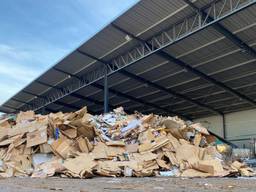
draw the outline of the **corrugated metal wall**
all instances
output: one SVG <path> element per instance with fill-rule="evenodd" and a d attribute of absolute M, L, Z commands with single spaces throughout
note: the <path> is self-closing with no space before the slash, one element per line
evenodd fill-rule
<path fill-rule="evenodd" d="M 251 142 L 253 138 L 256 138 L 256 109 L 252 109 L 254 110 L 249 110 L 243 111 L 227 114 L 225 115 L 226 125 L 226 138 L 241 147 L 247 147 L 247 148 L 251 146 Z M 210 116 L 212 117 L 201 118 L 196 120 L 197 122 L 201 122 L 202 124 L 208 128 L 213 132 L 221 136 L 223 136 L 223 123 L 222 116 Z"/>

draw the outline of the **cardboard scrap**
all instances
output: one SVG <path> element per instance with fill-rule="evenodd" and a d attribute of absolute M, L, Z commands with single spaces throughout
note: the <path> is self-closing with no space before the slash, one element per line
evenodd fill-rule
<path fill-rule="evenodd" d="M 129 144 L 125 146 L 125 150 L 130 153 L 134 153 L 138 152 L 138 150 L 139 144 L 137 143 L 133 144 Z"/>
<path fill-rule="evenodd" d="M 64 159 L 65 159 L 70 155 L 72 151 L 72 147 L 71 146 L 72 142 L 69 140 L 63 137 L 56 140 L 51 144 L 51 148 L 54 153 L 59 156 L 63 158 Z"/>
<path fill-rule="evenodd" d="M 73 175 L 75 177 L 85 178 L 91 176 L 92 176 L 92 170 L 95 166 L 96 168 L 97 163 L 96 163 L 91 155 L 80 153 L 77 157 L 68 159 L 64 162 L 63 166 L 67 169 L 69 173 Z"/>
<path fill-rule="evenodd" d="M 50 144 L 46 143 L 41 144 L 39 145 L 40 151 L 40 153 L 51 153 L 52 151 Z"/>
<path fill-rule="evenodd" d="M 199 148 L 196 147 L 196 146 L 188 144 L 182 144 L 184 145 L 180 145 L 179 149 L 178 147 L 176 153 L 176 158 L 178 162 L 186 161 L 187 162 L 191 165 L 199 161 Z"/>
<path fill-rule="evenodd" d="M 122 140 L 118 141 L 110 141 L 106 142 L 106 145 L 111 146 L 120 146 L 124 147 L 125 145 L 124 141 L 120 141 Z"/>
<path fill-rule="evenodd" d="M 88 153 L 92 151 L 93 147 L 92 145 L 86 137 L 85 138 L 83 137 L 78 137 L 76 141 L 78 145 L 79 151 L 83 153 Z"/>
<path fill-rule="evenodd" d="M 209 134 L 208 130 L 204 127 L 203 128 L 202 124 L 198 123 L 195 123 L 189 126 L 191 127 L 197 131 L 203 134 L 208 135 L 209 135 Z"/>
<path fill-rule="evenodd" d="M 1 120 L 0 121 L 0 128 L 6 128 L 4 129 L 11 128 L 11 126 L 9 122 L 9 117 L 5 118 Z"/>
<path fill-rule="evenodd" d="M 16 122 L 19 123 L 26 121 L 33 120 L 35 118 L 35 114 L 34 111 L 28 111 L 24 112 L 21 112 L 17 115 Z"/>
<path fill-rule="evenodd" d="M 0 177 L 13 177 L 28 176 L 42 178 L 53 176 L 58 173 L 61 177 L 65 177 L 86 178 L 98 175 L 103 176 L 120 177 L 124 176 L 129 177 L 139 177 L 160 175 L 165 176 L 200 177 L 220 177 L 232 175 L 249 176 L 254 176 L 255 172 L 250 168 L 241 162 L 237 161 L 227 161 L 229 156 L 231 147 L 227 145 L 215 143 L 216 138 L 208 133 L 207 129 L 200 124 L 196 123 L 187 122 L 177 117 L 166 117 L 153 114 L 144 115 L 137 112 L 130 115 L 126 114 L 121 107 L 109 113 L 93 116 L 87 112 L 87 108 L 85 107 L 75 112 L 65 113 L 59 112 L 46 115 L 35 114 L 31 111 L 19 113 L 15 122 L 15 116 L 0 117 Z"/>
<path fill-rule="evenodd" d="M 47 131 L 46 127 L 43 127 L 42 129 L 29 133 L 27 133 L 27 147 L 30 147 L 45 143 L 47 142 Z"/>
<path fill-rule="evenodd" d="M 181 175 L 181 177 L 191 177 L 189 178 L 194 177 L 207 177 L 211 176 L 211 174 L 203 172 L 193 169 L 186 169 L 188 170 L 184 170 Z"/>
<path fill-rule="evenodd" d="M 193 164 L 193 168 L 203 172 L 211 174 L 211 176 L 222 176 L 224 174 L 225 176 L 224 170 L 220 161 L 218 160 L 213 159 L 211 160 L 200 160 L 197 162 Z"/>

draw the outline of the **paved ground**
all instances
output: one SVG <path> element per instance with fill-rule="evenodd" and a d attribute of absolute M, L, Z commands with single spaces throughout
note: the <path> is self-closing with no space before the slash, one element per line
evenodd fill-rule
<path fill-rule="evenodd" d="M 161 191 L 196 192 L 207 191 L 211 192 L 222 191 L 234 192 L 247 191 L 256 191 L 256 178 L 218 178 L 198 179 L 200 178 L 192 179 L 170 178 L 104 178 L 96 178 L 83 180 L 79 179 L 54 178 L 42 179 L 21 178 L 1 179 L 0 182 L 0 191 L 9 192 L 31 192 L 54 191 L 59 192 L 63 191 L 72 192 L 70 191 L 79 192 L 86 192 L 91 191 L 96 192 L 100 191 L 113 192 L 123 192 L 127 191 L 132 192 L 147 191 L 145 192 L 156 191 Z"/>

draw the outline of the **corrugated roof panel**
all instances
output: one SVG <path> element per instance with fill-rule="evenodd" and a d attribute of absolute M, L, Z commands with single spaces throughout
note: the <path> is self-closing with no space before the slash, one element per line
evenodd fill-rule
<path fill-rule="evenodd" d="M 90 63 L 94 61 L 94 60 L 77 52 L 74 52 L 72 53 L 66 57 L 66 58 L 56 65 L 56 67 L 68 72 L 72 74 L 75 74 L 83 68 L 87 67 Z"/>
<path fill-rule="evenodd" d="M 143 85 L 139 82 L 133 79 L 128 79 L 130 80 L 120 83 L 120 81 L 116 81 L 115 84 L 117 85 L 112 86 L 112 88 L 119 91 L 120 92 L 127 92 L 129 90 L 139 86 L 141 86 Z M 117 78 L 121 77 L 120 75 L 119 77 L 119 73 Z"/>
<path fill-rule="evenodd" d="M 64 74 L 53 69 L 51 69 L 47 71 L 44 75 L 40 76 L 37 80 L 44 82 L 48 84 L 53 85 L 57 84 L 57 83 L 62 81 L 66 79 L 67 77 L 68 79 L 68 75 Z"/>
<path fill-rule="evenodd" d="M 208 28 L 195 34 L 194 35 L 187 38 L 172 45 L 165 49 L 165 51 L 176 57 L 180 55 L 190 51 L 206 44 L 217 39 L 218 38 L 222 37 L 222 35 L 210 27 L 211 28 Z"/>
<path fill-rule="evenodd" d="M 222 106 L 219 108 L 218 109 L 224 112 L 224 113 L 237 111 L 238 109 L 242 110 L 241 109 L 245 110 L 246 109 L 252 108 L 254 107 L 250 104 L 243 102 L 238 102 L 240 103 L 235 103 L 232 105 L 226 106 Z"/>
<path fill-rule="evenodd" d="M 24 104 L 23 102 L 19 102 L 20 100 L 19 101 L 15 100 L 8 100 L 6 103 L 6 105 L 11 106 L 15 108 L 17 108 Z"/>
<path fill-rule="evenodd" d="M 254 26 L 249 29 L 238 34 L 237 37 L 238 37 L 243 41 L 248 43 L 246 44 L 255 44 L 256 42 L 256 33 L 255 35 L 256 27 L 256 22 Z"/>
<path fill-rule="evenodd" d="M 77 98 L 73 96 L 69 95 L 59 100 L 60 101 L 68 104 L 72 104 L 80 100 L 80 99 Z"/>
<path fill-rule="evenodd" d="M 236 30 L 240 29 L 253 23 L 255 23 L 256 13 L 256 5 L 254 5 L 230 17 L 225 20 L 220 22 L 222 25 L 232 32 Z"/>
<path fill-rule="evenodd" d="M 14 98 L 24 101 L 28 101 L 34 98 L 34 96 L 23 92 L 22 91 L 18 93 L 14 96 Z"/>
<path fill-rule="evenodd" d="M 130 66 L 125 69 L 126 70 L 130 72 L 135 74 L 139 74 L 149 70 L 153 70 L 159 66 L 162 65 L 167 62 L 166 60 L 157 55 L 152 55 L 140 61 L 135 64 Z"/>
<path fill-rule="evenodd" d="M 16 111 L 13 109 L 9 108 L 6 106 L 2 105 L 1 107 L 0 105 L 0 111 L 6 113 L 13 113 Z"/>
<path fill-rule="evenodd" d="M 197 1 L 193 2 L 194 5 L 199 8 L 202 8 L 209 4 L 209 0 L 195 0 Z"/>
<path fill-rule="evenodd" d="M 210 61 L 215 59 L 218 57 L 220 57 L 225 54 L 232 53 L 232 51 L 236 50 L 238 48 L 234 45 L 229 40 L 225 39 L 223 40 L 218 42 L 214 44 L 203 48 L 192 53 L 179 58 L 180 59 L 189 64 L 193 66 L 196 66 L 206 64 Z"/>
<path fill-rule="evenodd" d="M 133 34 L 137 34 L 140 33 L 153 25 L 179 9 L 183 6 L 185 5 L 187 7 L 185 3 L 183 1 L 177 0 L 167 1 L 169 0 L 148 0 L 146 1 L 141 1 L 129 11 L 125 13 L 119 18 L 115 21 L 119 26 L 127 30 Z"/>
<path fill-rule="evenodd" d="M 116 30 L 112 27 L 110 26 L 106 26 L 103 30 L 99 32 L 93 37 L 89 40 L 83 45 L 79 48 L 80 50 L 99 58 L 103 56 L 110 51 L 115 49 L 125 42 L 127 41 L 124 34 L 123 33 Z"/>
<path fill-rule="evenodd" d="M 227 71 L 233 69 L 237 67 L 247 68 L 250 64 L 251 63 L 256 60 L 251 56 L 247 54 L 240 52 L 238 52 L 238 53 L 230 55 L 227 56 L 208 63 L 205 65 L 204 65 L 197 67 L 197 69 L 206 74 L 210 74 L 217 73 L 223 71 Z"/>
<path fill-rule="evenodd" d="M 62 107 L 64 106 L 60 105 L 54 103 L 52 103 L 48 105 L 47 108 L 54 110 L 60 110 L 64 108 Z"/>
<path fill-rule="evenodd" d="M 92 93 L 100 91 L 98 88 L 92 86 L 88 86 L 85 88 L 83 88 L 76 92 L 78 94 L 85 96 L 91 95 Z"/>
<path fill-rule="evenodd" d="M 255 61 L 246 65 L 240 66 L 230 70 L 222 72 L 212 76 L 214 78 L 220 81 L 224 81 L 232 78 L 236 78 L 240 76 L 246 76 L 252 73 L 256 74 L 256 63 Z"/>
<path fill-rule="evenodd" d="M 250 74 L 252 75 L 247 74 L 245 77 L 241 78 L 238 80 L 236 80 L 224 83 L 228 86 L 233 87 L 245 86 L 243 85 L 245 85 L 256 82 L 256 74 L 254 73 Z"/>
<path fill-rule="evenodd" d="M 49 89 L 50 88 L 46 86 L 36 82 L 34 82 L 34 83 L 27 86 L 24 90 L 30 92 L 37 94 L 39 94 L 39 95 L 43 93 Z"/>

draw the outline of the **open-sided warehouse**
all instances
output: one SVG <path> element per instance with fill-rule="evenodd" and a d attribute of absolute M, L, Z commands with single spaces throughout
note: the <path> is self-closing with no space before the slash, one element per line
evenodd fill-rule
<path fill-rule="evenodd" d="M 57 111 L 71 111 L 76 110 L 86 105 L 91 113 L 100 113 L 114 107 L 123 106 L 126 111 L 131 112 L 135 110 L 145 113 L 154 113 L 166 115 L 178 115 L 182 118 L 207 122 L 212 131 L 228 139 L 235 139 L 239 144 L 243 144 L 239 140 L 243 134 L 243 139 L 253 136 L 256 132 L 255 126 L 256 86 L 256 8 L 256 0 L 147 0 L 142 0 L 120 16 L 91 38 L 11 98 L 1 106 L 0 111 L 8 113 L 14 113 L 21 110 L 31 110 L 47 113 Z"/>

